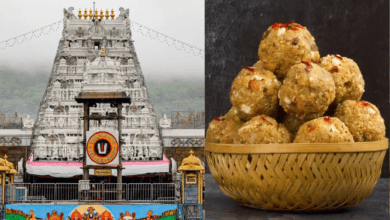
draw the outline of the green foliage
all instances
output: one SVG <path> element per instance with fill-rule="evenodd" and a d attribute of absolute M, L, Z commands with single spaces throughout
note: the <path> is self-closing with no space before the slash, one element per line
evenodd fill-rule
<path fill-rule="evenodd" d="M 158 118 L 162 118 L 165 113 L 170 119 L 171 115 L 171 111 L 204 111 L 205 109 L 204 94 L 205 96 L 204 83 L 204 79 L 187 79 L 173 79 L 159 80 L 151 79 L 149 82 L 146 78 L 146 83 L 148 88 L 149 94 L 155 107 L 157 114 Z"/>
<path fill-rule="evenodd" d="M 49 74 L 46 70 L 36 71 L 33 73 L 27 73 L 12 69 L 1 67 L 0 70 L 0 112 L 4 113 L 8 116 L 15 112 L 26 117 L 28 113 L 32 119 L 36 117 L 40 101 L 41 101 L 49 79 Z M 158 118 L 162 118 L 165 112 L 169 118 L 172 111 L 204 111 L 204 78 L 192 79 L 187 78 L 177 79 L 166 79 L 162 80 L 158 77 L 145 80 L 148 88 L 149 93 L 156 110 Z"/>
<path fill-rule="evenodd" d="M 0 112 L 2 112 L 9 116 L 15 112 L 16 112 L 20 115 L 26 116 L 28 113 L 32 118 L 36 117 L 38 108 L 44 92 L 45 90 L 49 75 L 48 73 L 38 71 L 34 73 L 30 73 L 20 72 L 13 70 L 5 68 L 0 68 Z"/>

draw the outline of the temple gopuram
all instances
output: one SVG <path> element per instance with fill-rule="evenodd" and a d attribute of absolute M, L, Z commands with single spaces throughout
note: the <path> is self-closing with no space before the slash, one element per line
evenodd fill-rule
<path fill-rule="evenodd" d="M 122 135 L 118 138 L 121 143 L 121 158 L 123 162 L 122 176 L 149 175 L 160 176 L 169 172 L 169 161 L 163 154 L 163 149 L 154 107 L 150 99 L 141 68 L 133 42 L 130 28 L 129 11 L 121 8 L 120 13 L 115 19 L 114 11 L 104 14 L 103 10 L 84 14 L 80 12 L 77 17 L 70 9 L 64 9 L 64 27 L 48 84 L 41 103 L 33 132 L 32 151 L 26 164 L 27 172 L 36 182 L 45 177 L 66 178 L 79 178 L 82 174 L 82 159 L 84 155 L 83 117 L 83 104 L 75 102 L 75 97 L 84 92 L 106 93 L 111 92 L 124 92 L 131 100 L 131 104 L 122 104 Z M 103 120 L 90 120 L 89 131 L 118 130 L 118 122 L 114 120 Z M 115 115 L 116 108 L 108 103 L 98 103 L 90 108 L 89 116 L 106 116 Z M 116 177 L 116 170 L 111 174 Z M 95 174 L 90 170 L 90 176 Z"/>

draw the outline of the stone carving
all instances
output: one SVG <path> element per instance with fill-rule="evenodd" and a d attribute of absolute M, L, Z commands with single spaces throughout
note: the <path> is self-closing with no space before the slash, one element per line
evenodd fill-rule
<path fill-rule="evenodd" d="M 65 107 L 61 105 L 60 101 L 58 104 L 59 105 L 55 107 L 54 110 L 57 114 L 65 113 Z"/>
<path fill-rule="evenodd" d="M 118 20 L 124 20 L 129 17 L 129 9 L 126 9 L 126 10 L 122 7 L 119 8 L 120 13 L 119 16 L 115 19 Z"/>
<path fill-rule="evenodd" d="M 103 26 L 102 26 L 100 22 L 94 21 L 96 22 L 94 22 L 90 25 L 88 29 L 88 33 L 92 36 L 101 36 L 105 35 L 105 31 Z"/>
<path fill-rule="evenodd" d="M 69 149 L 68 153 L 69 152 L 68 156 L 68 160 L 78 160 L 79 158 L 78 154 L 77 145 L 71 145 L 70 147 L 69 145 Z"/>
<path fill-rule="evenodd" d="M 117 48 L 123 48 L 123 44 L 122 40 L 116 40 L 114 47 Z"/>
<path fill-rule="evenodd" d="M 100 78 L 100 83 L 104 83 L 106 78 L 105 75 L 104 71 L 103 73 L 102 71 L 100 74 L 99 72 Z"/>
<path fill-rule="evenodd" d="M 125 82 L 122 77 L 121 74 L 117 74 L 115 77 L 115 83 L 124 84 L 125 84 Z"/>
<path fill-rule="evenodd" d="M 57 142 L 55 141 L 59 141 L 59 137 L 58 134 L 55 133 L 54 130 L 51 130 L 51 132 L 48 136 L 48 138 L 51 142 L 52 143 Z"/>
<path fill-rule="evenodd" d="M 84 71 L 83 78 L 83 84 L 87 84 L 91 82 L 91 77 L 92 77 L 89 73 L 88 75 L 88 71 L 86 71 L 85 73 Z"/>
<path fill-rule="evenodd" d="M 75 40 L 70 42 L 70 47 L 73 48 L 78 48 L 82 46 L 76 41 L 78 40 Z"/>
<path fill-rule="evenodd" d="M 50 146 L 51 150 L 51 154 L 49 155 L 51 155 L 50 159 L 55 160 L 59 158 L 58 151 L 59 153 L 59 146 L 58 146 L 55 144 L 54 146 Z"/>
<path fill-rule="evenodd" d="M 33 128 L 35 120 L 30 118 L 30 116 L 28 113 L 27 118 L 23 118 L 23 128 Z"/>
<path fill-rule="evenodd" d="M 106 50 L 107 49 L 108 41 L 107 42 L 107 38 L 105 35 L 102 39 L 100 46 L 100 48 L 103 48 L 103 46 Z"/>
<path fill-rule="evenodd" d="M 76 57 L 70 57 L 66 59 L 66 65 L 76 65 L 77 59 Z"/>
<path fill-rule="evenodd" d="M 159 147 L 149 147 L 149 151 L 148 156 L 153 158 L 157 158 L 161 157 L 161 152 Z"/>
<path fill-rule="evenodd" d="M 19 162 L 18 160 L 17 170 L 20 175 L 23 175 L 24 174 L 23 163 L 23 158 L 21 158 Z"/>
<path fill-rule="evenodd" d="M 70 7 L 66 10 L 65 8 L 64 10 L 64 14 L 65 18 L 69 19 L 70 20 L 78 20 L 78 19 L 73 13 L 74 7 Z"/>
<path fill-rule="evenodd" d="M 79 37 L 83 37 L 84 35 L 84 29 L 83 31 L 82 27 L 78 27 L 78 30 L 75 31 L 75 34 Z"/>
<path fill-rule="evenodd" d="M 120 33 L 120 31 L 115 28 L 117 27 L 113 27 L 111 31 L 110 29 L 110 35 L 113 37 L 118 37 Z"/>
<path fill-rule="evenodd" d="M 139 160 L 143 160 L 144 158 L 144 148 L 141 146 L 137 146 L 136 149 L 136 158 Z"/>
<path fill-rule="evenodd" d="M 204 139 L 202 138 L 173 138 L 171 141 L 171 146 L 174 147 L 204 147 Z"/>
<path fill-rule="evenodd" d="M 93 42 L 92 38 L 90 36 L 87 40 L 87 46 L 88 50 L 93 50 L 94 45 Z"/>
<path fill-rule="evenodd" d="M 69 50 L 69 41 L 68 40 L 64 40 L 62 45 L 62 49 L 64 52 L 68 52 Z"/>
<path fill-rule="evenodd" d="M 64 127 L 65 122 L 64 119 L 65 118 L 60 117 L 62 118 L 59 118 L 57 122 L 57 126 L 60 128 Z"/>
<path fill-rule="evenodd" d="M 17 146 L 21 144 L 22 142 L 21 138 L 15 137 L 0 137 L 0 146 Z"/>
<path fill-rule="evenodd" d="M 129 58 L 123 57 L 120 59 L 120 64 L 123 65 L 128 65 L 128 62 Z"/>

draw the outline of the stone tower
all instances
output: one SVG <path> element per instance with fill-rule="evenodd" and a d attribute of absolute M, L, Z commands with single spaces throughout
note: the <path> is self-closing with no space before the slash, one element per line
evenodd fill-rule
<path fill-rule="evenodd" d="M 83 113 L 82 104 L 77 104 L 74 98 L 82 91 L 107 92 L 126 92 L 131 98 L 131 104 L 124 104 L 122 111 L 124 116 L 123 122 L 122 149 L 122 158 L 125 169 L 123 175 L 131 175 L 150 172 L 156 173 L 169 171 L 169 163 L 163 154 L 162 146 L 154 108 L 149 96 L 133 42 L 130 28 L 129 9 L 119 8 L 120 14 L 115 18 L 114 11 L 109 12 L 86 10 L 82 13 L 81 9 L 78 15 L 73 14 L 73 6 L 69 10 L 64 9 L 64 27 L 48 84 L 40 105 L 38 115 L 33 132 L 32 155 L 27 163 L 27 172 L 36 175 L 48 175 L 56 177 L 69 177 L 81 174 L 83 151 L 83 122 L 81 117 Z M 90 130 L 117 129 L 116 121 L 102 120 L 90 122 Z M 90 115 L 108 115 L 114 112 L 117 108 L 111 108 L 110 104 L 99 104 L 91 109 Z M 151 167 L 142 170 L 131 165 L 146 165 L 151 166 L 157 161 L 159 165 L 155 170 Z M 66 166 L 66 172 L 60 168 L 55 166 Z"/>

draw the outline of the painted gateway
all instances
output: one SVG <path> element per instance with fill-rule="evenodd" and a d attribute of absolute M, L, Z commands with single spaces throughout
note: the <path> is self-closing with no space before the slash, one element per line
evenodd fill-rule
<path fill-rule="evenodd" d="M 125 92 L 131 99 L 131 104 L 123 104 L 122 136 L 117 138 L 124 141 L 121 145 L 121 154 L 124 176 L 136 175 L 150 173 L 169 173 L 169 160 L 163 155 L 162 144 L 157 123 L 155 111 L 148 92 L 134 46 L 130 29 L 129 10 L 120 9 L 119 15 L 115 18 L 114 11 L 90 11 L 79 12 L 78 16 L 74 15 L 72 6 L 69 10 L 64 9 L 64 27 L 48 84 L 40 105 L 36 123 L 33 130 L 32 153 L 26 164 L 28 174 L 40 176 L 65 177 L 67 178 L 82 175 L 83 144 L 83 104 L 76 103 L 75 98 L 81 92 Z M 89 131 L 118 131 L 118 123 L 114 120 L 90 120 Z M 99 103 L 90 109 L 90 116 L 106 116 L 115 115 L 116 109 L 108 103 Z M 116 175 L 115 171 L 111 174 Z"/>
<path fill-rule="evenodd" d="M 7 205 L 5 212 L 5 219 L 10 220 L 38 220 L 42 219 L 51 220 L 137 220 L 153 220 L 157 219 L 164 220 L 174 220 L 179 219 L 177 211 L 178 205 Z"/>

